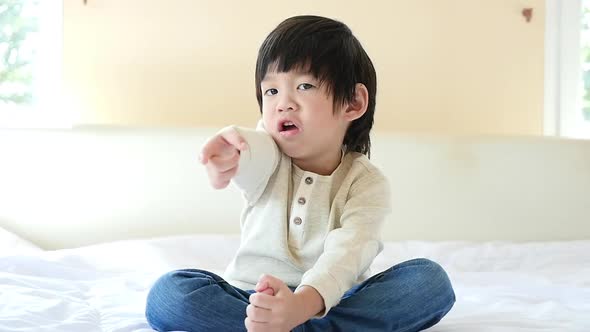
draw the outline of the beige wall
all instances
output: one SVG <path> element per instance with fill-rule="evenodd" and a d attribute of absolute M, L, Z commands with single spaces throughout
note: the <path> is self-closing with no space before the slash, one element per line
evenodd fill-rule
<path fill-rule="evenodd" d="M 253 84 L 253 72 L 257 49 L 266 35 L 283 19 L 296 14 L 318 14 L 339 19 L 348 24 L 362 42 L 377 67 L 379 84 L 376 129 L 383 131 L 429 131 L 465 133 L 542 135 L 543 124 L 544 0 L 471 0 L 341 1 L 294 1 L 114 0 L 89 0 L 86 6 L 79 0 L 64 0 L 64 77 L 65 89 L 79 124 L 114 124 L 152 126 L 221 126 L 230 123 L 253 125 L 258 116 Z M 525 23 L 520 10 L 529 6 L 535 8 L 531 23 Z"/>

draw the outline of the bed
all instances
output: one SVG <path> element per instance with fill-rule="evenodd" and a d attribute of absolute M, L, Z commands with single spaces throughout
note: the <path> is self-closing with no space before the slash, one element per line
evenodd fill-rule
<path fill-rule="evenodd" d="M 237 235 L 206 234 L 119 241 L 68 249 L 44 251 L 4 231 L 0 261 L 0 331 L 53 331 L 74 332 L 113 331 L 151 331 L 143 313 L 147 291 L 158 276 L 170 270 L 186 267 L 198 267 L 221 273 L 240 243 Z M 460 242 L 388 241 L 371 268 L 375 272 L 401 261 L 416 257 L 425 257 L 437 261 L 448 271 L 458 297 L 455 307 L 439 324 L 428 330 L 433 332 L 514 331 L 590 331 L 590 241 L 517 243 L 505 242 Z"/>

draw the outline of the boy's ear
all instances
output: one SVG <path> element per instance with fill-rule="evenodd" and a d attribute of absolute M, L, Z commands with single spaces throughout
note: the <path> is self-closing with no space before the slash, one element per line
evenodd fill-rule
<path fill-rule="evenodd" d="M 351 122 L 363 116 L 367 109 L 369 100 L 368 91 L 365 85 L 361 83 L 357 83 L 355 87 L 355 94 L 352 102 L 348 103 L 343 116 L 347 120 Z"/>

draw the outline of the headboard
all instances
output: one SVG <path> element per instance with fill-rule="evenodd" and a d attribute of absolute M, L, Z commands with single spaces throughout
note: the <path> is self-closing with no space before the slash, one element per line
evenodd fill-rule
<path fill-rule="evenodd" d="M 240 193 L 234 188 L 218 191 L 210 188 L 204 168 L 196 161 L 200 146 L 216 130 L 205 128 L 166 128 L 83 127 L 71 129 L 24 130 L 0 129 L 0 226 L 48 249 L 71 247 L 112 240 L 194 233 L 239 233 L 239 217 L 243 203 Z M 372 160 L 383 170 L 390 180 L 394 210 L 383 231 L 384 240 L 491 240 L 536 241 L 582 239 L 590 239 L 590 141 L 535 137 L 524 137 L 421 135 L 376 133 L 373 137 Z"/>

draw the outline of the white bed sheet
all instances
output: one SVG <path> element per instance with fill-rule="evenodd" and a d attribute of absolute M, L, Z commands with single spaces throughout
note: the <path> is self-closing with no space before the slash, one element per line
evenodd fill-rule
<path fill-rule="evenodd" d="M 221 273 L 237 248 L 239 240 L 237 236 L 195 235 L 144 240 L 124 241 L 58 251 L 43 251 L 25 242 L 17 244 L 22 250 L 0 250 L 0 331 L 62 331 L 66 332 L 119 331 L 151 331 L 143 315 L 147 290 L 159 275 L 173 269 L 191 267 L 197 267 Z M 429 332 L 516 331 L 590 331 L 590 241 L 532 243 L 521 244 L 497 242 L 478 243 L 458 242 L 389 242 L 373 264 L 373 273 L 399 262 L 416 257 L 427 257 L 440 263 L 449 273 L 457 295 L 457 301 L 452 311 Z"/>

